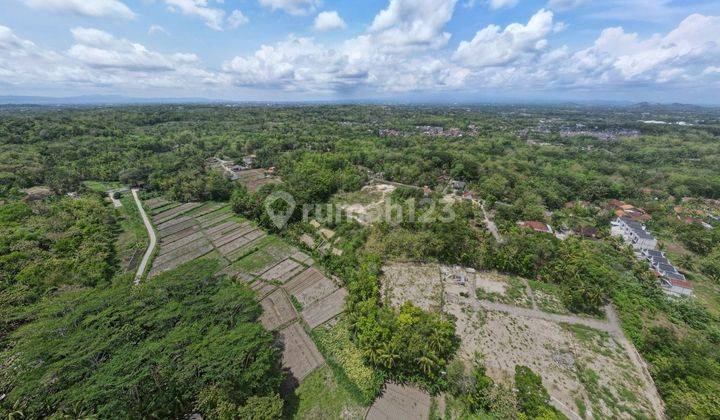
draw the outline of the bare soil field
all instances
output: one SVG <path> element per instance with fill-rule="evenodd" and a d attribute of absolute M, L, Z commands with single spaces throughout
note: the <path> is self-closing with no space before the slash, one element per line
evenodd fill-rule
<path fill-rule="evenodd" d="M 308 324 L 310 328 L 314 328 L 322 324 L 335 317 L 344 311 L 344 305 L 345 299 L 348 293 L 344 287 L 337 290 L 324 298 L 319 300 L 307 307 L 303 309 L 301 314 L 303 318 Z"/>
<path fill-rule="evenodd" d="M 315 268 L 309 268 L 295 277 L 283 287 L 288 293 L 295 297 L 302 306 L 306 307 L 327 296 L 339 288 L 338 286 Z"/>
<path fill-rule="evenodd" d="M 652 391 L 647 388 L 641 371 L 623 346 L 625 339 L 617 326 L 607 321 L 546 313 L 523 304 L 527 300 L 526 289 L 496 273 L 477 272 L 457 267 L 444 267 L 433 264 L 394 264 L 383 268 L 382 290 L 384 301 L 396 306 L 408 301 L 426 309 L 451 314 L 456 318 L 456 330 L 461 339 L 460 357 L 470 362 L 478 351 L 484 356 L 489 375 L 498 381 L 512 382 L 515 365 L 524 364 L 540 374 L 555 406 L 575 418 L 587 416 L 621 418 L 653 417 Z M 513 290 L 526 296 L 509 298 L 508 294 Z M 496 300 L 482 300 L 489 295 Z"/>
<path fill-rule="evenodd" d="M 279 338 L 280 342 L 283 347 L 282 360 L 283 366 L 288 368 L 292 374 L 299 382 L 314 370 L 324 364 L 324 360 L 318 350 L 315 344 L 299 323 L 295 322 L 279 332 Z"/>
<path fill-rule="evenodd" d="M 149 209 L 152 210 L 166 205 L 170 203 L 168 200 L 162 197 L 157 197 L 144 201 L 144 205 Z"/>
<path fill-rule="evenodd" d="M 238 173 L 238 181 L 246 187 L 250 192 L 254 192 L 264 185 L 271 183 L 275 183 L 279 182 L 279 178 L 275 177 L 269 177 L 265 175 L 266 171 L 265 169 L 251 169 Z"/>
<path fill-rule="evenodd" d="M 280 288 L 263 299 L 261 302 L 263 309 L 263 313 L 260 318 L 261 323 L 267 330 L 273 330 L 282 326 L 295 319 L 297 314 L 292 304 L 284 292 Z"/>
<path fill-rule="evenodd" d="M 277 281 L 281 283 L 285 283 L 290 279 L 306 268 L 299 263 L 289 258 L 282 261 L 260 275 L 262 279 L 268 281 Z"/>
<path fill-rule="evenodd" d="M 388 383 L 383 393 L 374 403 L 370 409 L 366 417 L 367 420 L 386 420 L 409 419 L 428 419 L 430 413 L 431 401 L 430 395 L 416 387 Z"/>
<path fill-rule="evenodd" d="M 386 198 L 397 188 L 393 185 L 381 183 L 363 187 L 359 192 L 338 194 L 335 198 L 340 204 L 340 208 L 344 210 L 349 216 L 362 224 L 367 225 L 378 219 L 378 217 L 384 214 Z"/>
<path fill-rule="evenodd" d="M 193 209 L 202 205 L 202 203 L 192 202 L 194 203 L 188 203 L 182 204 L 176 207 L 153 216 L 153 219 L 156 224 L 159 224 L 171 219 L 172 219 L 181 214 L 188 212 Z"/>

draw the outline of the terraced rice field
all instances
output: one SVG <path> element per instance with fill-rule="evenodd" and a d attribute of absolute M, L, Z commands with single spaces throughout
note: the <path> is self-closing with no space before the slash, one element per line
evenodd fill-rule
<path fill-rule="evenodd" d="M 312 265 L 316 262 L 308 255 L 236 216 L 226 203 L 173 203 L 159 197 L 147 202 L 159 239 L 159 248 L 153 262 L 149 277 L 198 258 L 212 256 L 223 262 L 223 267 L 218 273 L 246 283 L 255 291 L 263 308 L 260 321 L 265 328 L 278 331 L 283 350 L 283 361 L 296 379 L 300 380 L 325 362 L 303 326 L 314 328 L 339 315 L 344 309 L 344 302 L 347 291 Z"/>

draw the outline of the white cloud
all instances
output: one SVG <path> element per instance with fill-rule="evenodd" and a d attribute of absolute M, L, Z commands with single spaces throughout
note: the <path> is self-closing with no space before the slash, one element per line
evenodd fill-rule
<path fill-rule="evenodd" d="M 313 26 L 315 30 L 320 31 L 327 31 L 337 29 L 345 29 L 347 25 L 343 19 L 339 15 L 337 11 L 325 11 L 318 14 L 315 19 Z"/>
<path fill-rule="evenodd" d="M 564 11 L 579 7 L 587 2 L 587 0 L 549 0 L 547 6 L 548 8 L 559 11 Z"/>
<path fill-rule="evenodd" d="M 642 40 L 637 33 L 627 33 L 620 26 L 603 30 L 599 38 L 595 41 L 594 46 L 576 53 L 579 60 L 577 66 L 594 66 L 596 71 L 602 71 L 604 79 L 613 80 L 638 80 L 666 82 L 677 78 L 678 72 L 674 70 L 680 66 L 688 72 L 700 73 L 707 63 L 717 63 L 720 58 L 720 17 L 706 16 L 698 14 L 693 14 L 684 19 L 677 27 L 664 36 L 656 34 Z"/>
<path fill-rule="evenodd" d="M 165 28 L 160 25 L 154 24 L 153 24 L 149 27 L 148 31 L 148 35 L 152 35 L 163 34 L 167 35 L 169 34 Z"/>
<path fill-rule="evenodd" d="M 223 70 L 233 75 L 234 84 L 245 86 L 255 86 L 295 90 L 321 91 L 350 89 L 362 84 L 367 80 L 367 72 L 362 68 L 353 66 L 347 56 L 340 52 L 315 43 L 311 38 L 291 37 L 274 45 L 264 45 L 253 55 L 249 57 L 236 57 L 222 65 Z"/>
<path fill-rule="evenodd" d="M 439 48 L 445 45 L 451 37 L 450 33 L 444 31 L 445 25 L 451 20 L 457 0 L 390 0 L 388 7 L 376 15 L 369 29 L 375 43 L 379 46 L 391 50 Z"/>
<path fill-rule="evenodd" d="M 132 10 L 119 0 L 21 0 L 28 6 L 35 9 L 42 9 L 55 12 L 70 13 L 96 18 L 105 17 L 132 19 L 136 16 Z"/>
<path fill-rule="evenodd" d="M 518 4 L 518 0 L 489 0 L 489 5 L 491 9 L 495 10 L 503 8 L 510 8 L 514 7 Z"/>
<path fill-rule="evenodd" d="M 238 10 L 234 10 L 228 18 L 228 24 L 230 28 L 236 28 L 249 22 L 249 19 L 244 15 L 242 11 Z"/>
<path fill-rule="evenodd" d="M 271 8 L 274 11 L 278 9 L 293 15 L 305 15 L 314 11 L 321 4 L 321 0 L 259 0 L 259 2 L 262 6 Z"/>
<path fill-rule="evenodd" d="M 207 26 L 215 30 L 222 30 L 222 26 L 225 15 L 224 10 L 218 8 L 208 7 L 208 0 L 164 0 L 171 10 L 180 12 L 185 15 L 192 16 L 198 16 L 204 21 Z"/>
<path fill-rule="evenodd" d="M 496 66 L 506 65 L 524 57 L 534 55 L 547 46 L 547 41 L 543 38 L 553 31 L 553 13 L 542 8 L 524 25 L 515 22 L 502 29 L 496 25 L 490 25 L 477 32 L 472 41 L 462 41 L 453 55 L 453 59 L 468 65 L 477 67 Z"/>
<path fill-rule="evenodd" d="M 119 39 L 104 31 L 92 28 L 77 27 L 70 30 L 77 43 L 70 48 L 68 52 L 69 56 L 91 67 L 151 72 L 160 71 L 170 71 L 180 64 L 186 64 L 199 61 L 195 55 L 182 54 L 167 56 L 149 50 L 141 44 L 134 43 L 125 39 Z"/>

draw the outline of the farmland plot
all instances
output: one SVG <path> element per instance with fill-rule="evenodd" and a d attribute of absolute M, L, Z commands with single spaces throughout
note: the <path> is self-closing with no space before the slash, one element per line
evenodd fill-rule
<path fill-rule="evenodd" d="M 285 283 L 304 269 L 305 267 L 293 260 L 289 259 L 286 259 L 271 268 L 263 273 L 262 272 L 261 278 L 267 281 L 278 281 L 281 283 Z"/>
<path fill-rule="evenodd" d="M 324 360 L 318 350 L 315 344 L 302 327 L 296 322 L 280 331 L 279 338 L 283 348 L 282 358 L 283 366 L 289 368 L 293 376 L 299 381 L 303 379 L 314 370 L 324 364 Z"/>
<path fill-rule="evenodd" d="M 344 303 L 348 293 L 346 288 L 340 288 L 324 298 L 319 300 L 303 309 L 301 314 L 303 318 L 312 329 L 322 324 L 335 317 L 344 311 Z"/>
<path fill-rule="evenodd" d="M 315 268 L 309 268 L 295 277 L 282 287 L 290 294 L 295 297 L 300 304 L 305 307 L 329 295 L 339 288 L 338 286 Z"/>
<path fill-rule="evenodd" d="M 170 203 L 168 200 L 162 197 L 157 197 L 145 201 L 144 204 L 148 209 L 153 210 L 157 208 L 162 207 Z"/>
<path fill-rule="evenodd" d="M 374 403 L 367 414 L 366 420 L 384 420 L 407 419 L 427 419 L 430 413 L 431 401 L 430 395 L 416 387 L 400 385 L 393 383 L 388 383 L 384 392 Z"/>
<path fill-rule="evenodd" d="M 282 290 L 278 289 L 262 300 L 261 304 L 263 308 L 263 313 L 260 317 L 261 324 L 268 330 L 273 330 L 295 319 L 297 315 L 293 305 Z"/>

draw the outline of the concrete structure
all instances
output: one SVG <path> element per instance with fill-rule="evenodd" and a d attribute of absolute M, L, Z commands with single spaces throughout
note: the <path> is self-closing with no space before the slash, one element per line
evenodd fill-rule
<path fill-rule="evenodd" d="M 622 236 L 626 243 L 630 244 L 635 250 L 651 250 L 657 248 L 657 240 L 646 229 L 644 225 L 636 221 L 626 217 L 620 217 L 612 222 L 613 226 L 617 227 L 620 235 Z"/>
<path fill-rule="evenodd" d="M 638 256 L 647 260 L 651 268 L 660 279 L 660 284 L 666 294 L 673 296 L 693 296 L 693 286 L 692 282 L 688 281 L 667 258 L 662 251 L 645 249 Z"/>

